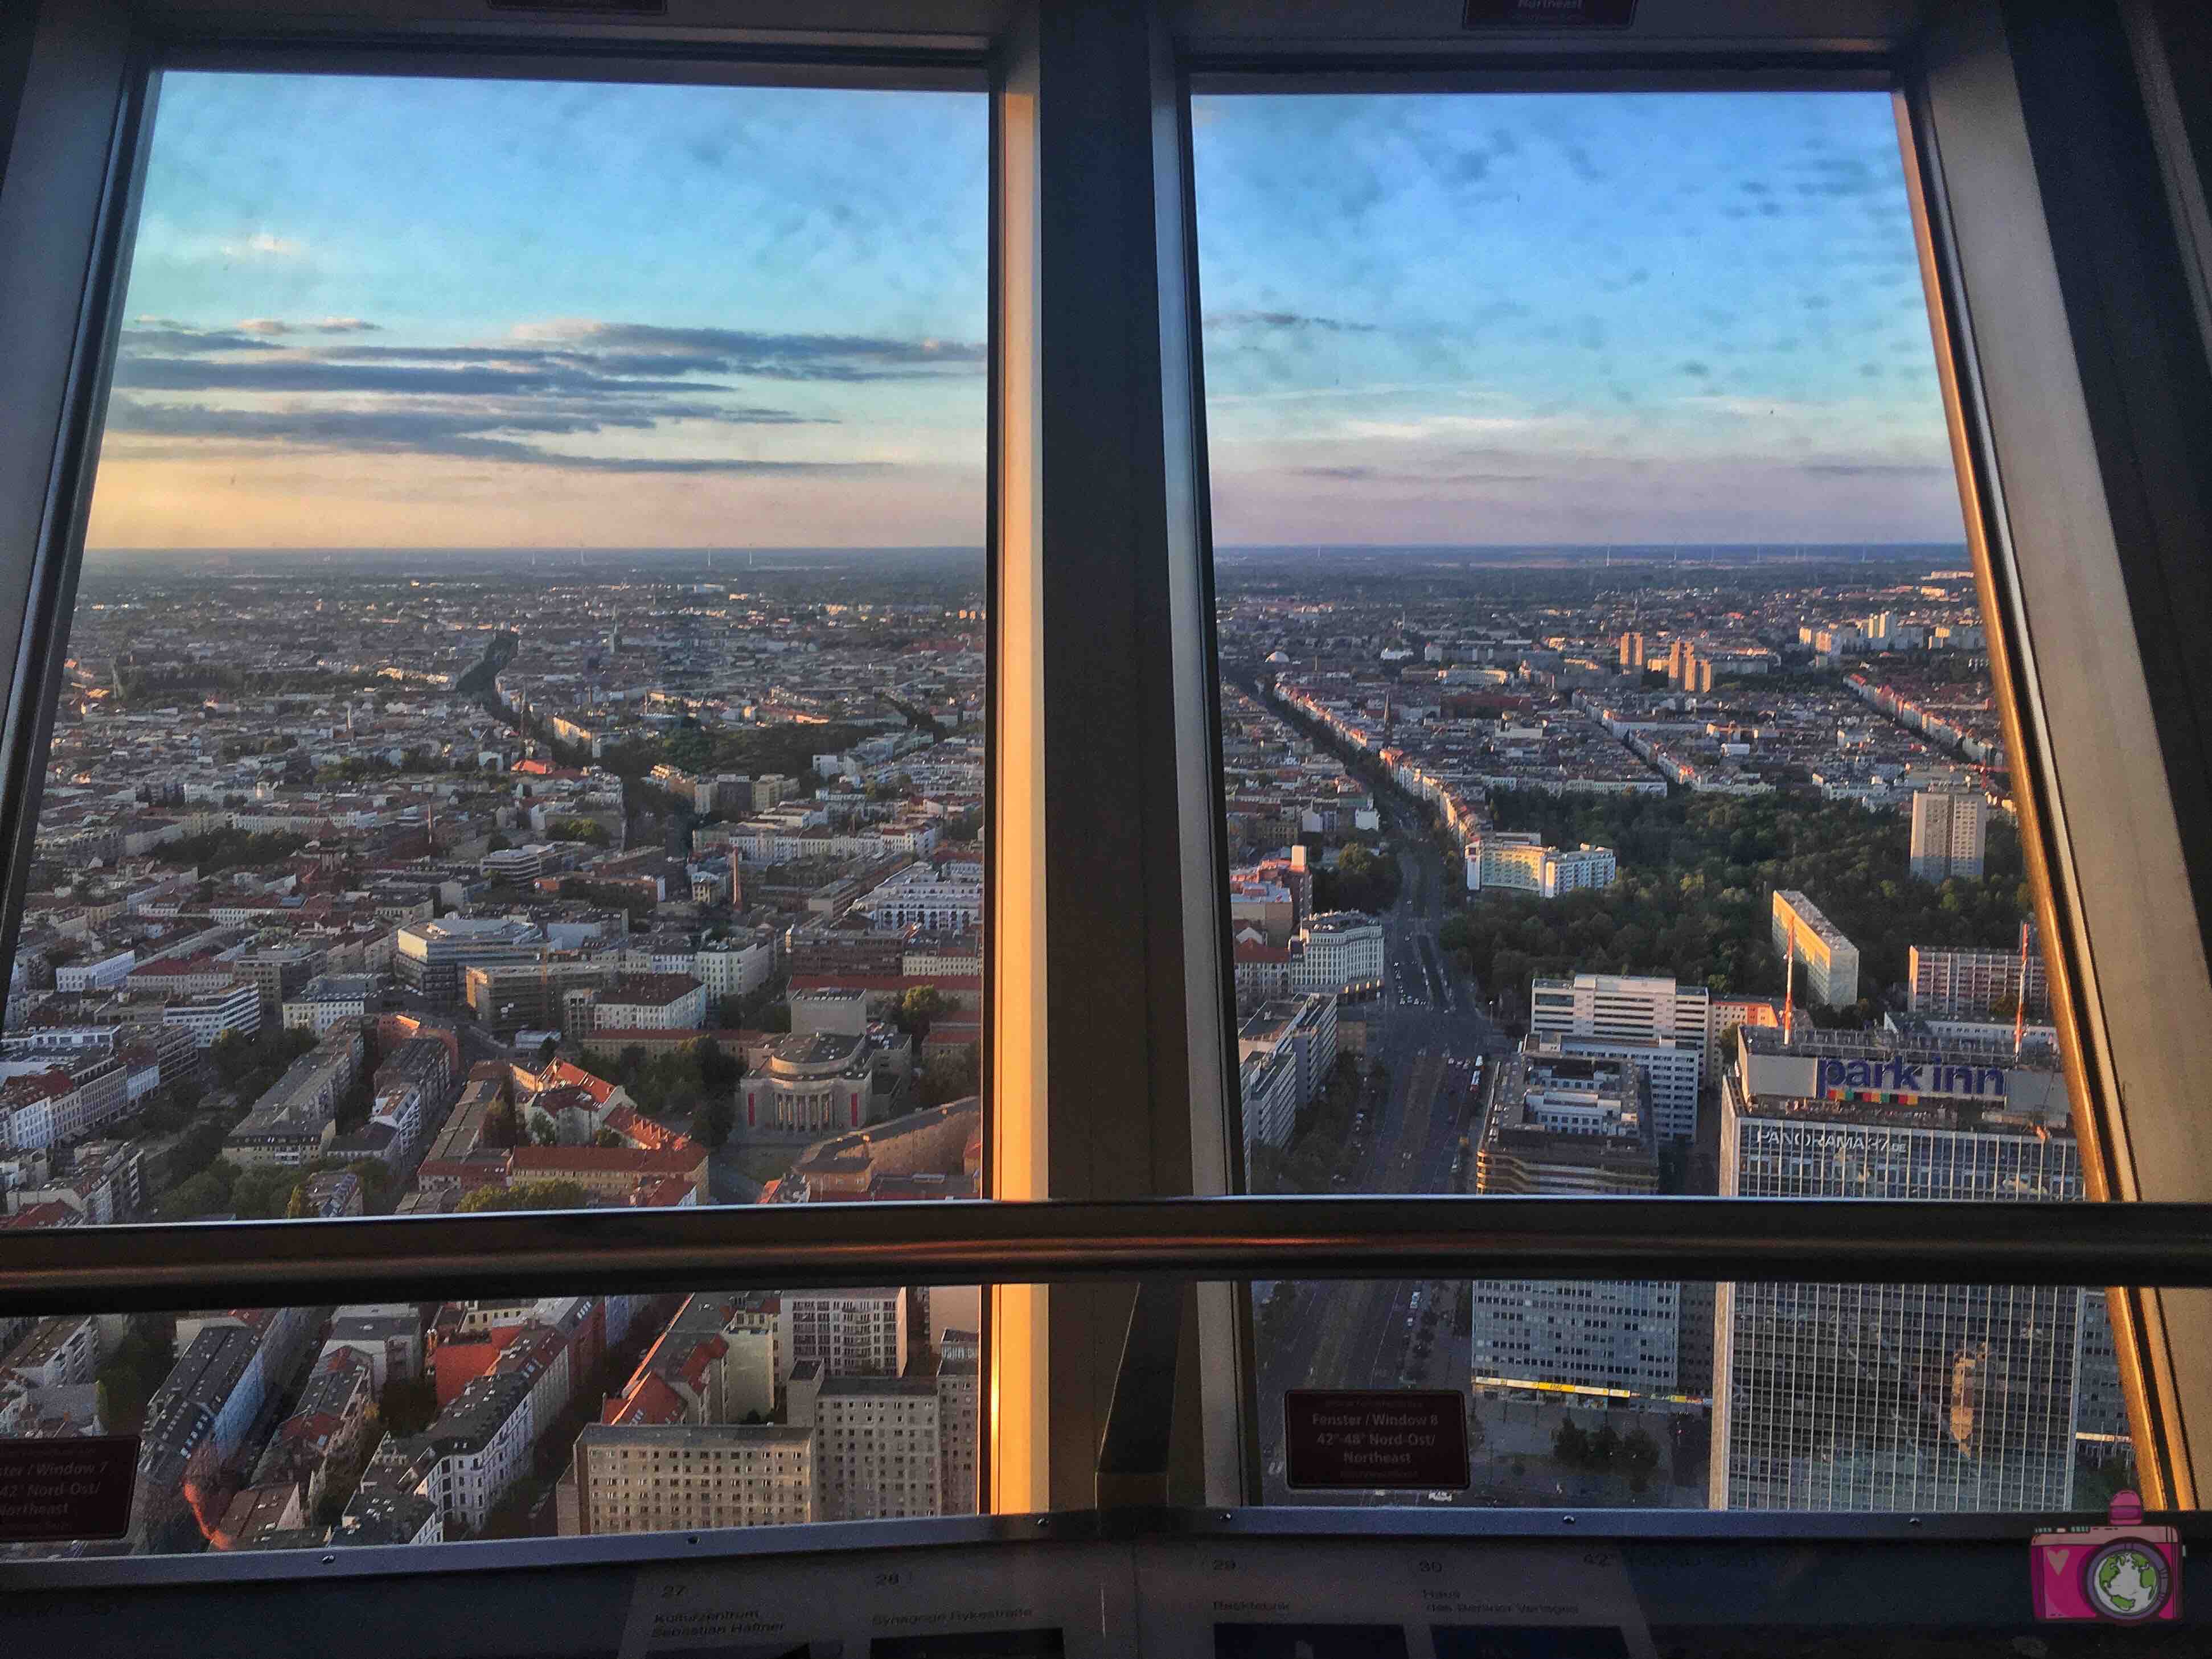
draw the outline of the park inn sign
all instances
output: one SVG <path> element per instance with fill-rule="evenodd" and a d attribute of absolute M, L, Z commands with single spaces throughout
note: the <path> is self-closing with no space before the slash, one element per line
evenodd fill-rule
<path fill-rule="evenodd" d="M 2033 1064 L 1993 1064 L 1986 1055 L 1963 1058 L 1923 1051 L 1917 1054 L 1887 1054 L 1852 1057 L 1750 1052 L 1747 1056 L 1746 1094 L 1752 1099 L 1857 1100 L 1896 1102 L 1947 1099 L 1974 1101 L 2016 1111 L 2065 1113 L 2067 1102 L 2063 1079 L 2053 1066 Z"/>
<path fill-rule="evenodd" d="M 1823 1095 L 1835 1090 L 1869 1091 L 1885 1095 L 1933 1094 L 2003 1099 L 2008 1094 L 2006 1070 L 1995 1066 L 1937 1060 L 1910 1060 L 1901 1056 L 1869 1060 L 1824 1058 L 1817 1061 L 1816 1086 Z"/>

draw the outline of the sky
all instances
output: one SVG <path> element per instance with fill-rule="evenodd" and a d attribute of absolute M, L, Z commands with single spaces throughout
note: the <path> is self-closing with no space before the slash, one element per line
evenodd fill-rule
<path fill-rule="evenodd" d="M 171 72 L 162 82 L 88 537 L 89 548 L 981 545 L 983 522 L 988 106 L 981 94 Z"/>
<path fill-rule="evenodd" d="M 1962 536 L 1892 106 L 1885 93 L 1212 96 L 1194 104 L 1195 176 L 1215 539 L 1221 544 L 1950 542 Z"/>
<path fill-rule="evenodd" d="M 981 94 L 170 72 L 163 80 L 88 543 L 99 548 L 980 545 L 985 505 L 988 110 Z M 1881 94 L 1207 96 L 1193 110 L 1214 526 L 1221 544 L 1952 541 L 1961 535 L 1889 100 Z"/>

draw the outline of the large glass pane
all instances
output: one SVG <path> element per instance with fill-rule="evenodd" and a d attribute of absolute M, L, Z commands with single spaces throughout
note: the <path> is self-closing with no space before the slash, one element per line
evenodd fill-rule
<path fill-rule="evenodd" d="M 162 80 L 76 605 L 0 1050 L 0 1226 L 58 1230 L 109 1223 L 977 1196 L 981 1113 L 988 106 L 982 94 L 172 72 Z M 365 1352 L 387 1433 L 463 1434 L 441 1413 L 540 1350 L 564 1380 L 528 1435 L 527 1457 L 565 1465 L 584 1424 L 734 1424 L 770 1407 L 758 1391 L 629 1397 L 632 1351 L 682 1358 L 768 1330 L 776 1402 L 796 1367 L 896 1393 L 975 1343 L 975 1292 L 869 1294 L 608 1310 L 593 1301 L 283 1311 L 267 1329 L 204 1315 L 191 1336 L 109 1321 L 55 1388 L 125 1378 L 94 1407 L 24 1407 L 7 1431 L 144 1431 L 147 1459 L 191 1452 L 197 1419 L 150 1410 L 213 1330 L 265 1389 L 222 1441 L 222 1480 L 266 1463 L 272 1426 L 347 1389 L 316 1356 Z M 335 1451 L 322 1446 L 296 1481 L 311 1515 Z M 550 1499 L 508 1525 L 551 1527 Z"/>
<path fill-rule="evenodd" d="M 1874 1196 L 2065 1201 L 2083 1196 L 1973 576 L 1966 551 L 1892 102 L 1885 94 L 1202 96 L 1194 130 L 1243 1119 L 1255 1190 Z M 1464 1383 L 1499 1405 L 1572 1398 L 1720 1425 L 1815 1382 L 1752 1355 L 1781 1314 L 1707 1285 L 1460 1285 L 1282 1289 L 1261 1309 L 1265 1384 Z M 1730 1485 L 1714 1504 L 1883 1507 L 1881 1498 Z M 1961 1376 L 1980 1364 L 1972 1320 L 1943 1328 Z M 1850 1292 L 1886 1338 L 1893 1298 Z"/>
<path fill-rule="evenodd" d="M 0 1375 L 0 1440 L 14 1443 L 10 1479 L 34 1491 L 40 1457 L 86 1459 L 49 1518 L 17 1505 L 0 1559 L 264 1550 L 657 1532 L 976 1513 L 981 1365 L 975 1332 L 947 1327 L 931 1289 L 625 1294 L 0 1319 L 11 1363 Z"/>

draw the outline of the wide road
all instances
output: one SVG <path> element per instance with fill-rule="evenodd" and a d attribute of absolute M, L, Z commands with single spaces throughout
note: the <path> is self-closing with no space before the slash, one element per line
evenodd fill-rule
<path fill-rule="evenodd" d="M 1437 941 L 1449 880 L 1461 877 L 1421 823 L 1403 806 L 1385 802 L 1384 810 L 1403 878 L 1399 899 L 1383 919 L 1388 959 L 1385 990 L 1368 1006 L 1370 1057 L 1388 1069 L 1389 1087 L 1370 1133 L 1355 1188 L 1371 1194 L 1463 1191 L 1468 1171 L 1454 1170 L 1474 1106 L 1474 1059 L 1506 1050 L 1510 1042 L 1490 1018 L 1478 984 L 1458 971 Z M 1411 1296 L 1423 1285 L 1409 1282 L 1312 1284 L 1291 1287 L 1298 1303 L 1286 1340 L 1261 1346 L 1262 1442 L 1270 1498 L 1285 1498 L 1279 1478 L 1281 1393 L 1292 1387 L 1465 1386 L 1465 1342 L 1451 1334 L 1451 1312 L 1458 1281 L 1428 1285 L 1423 1299 L 1445 1298 L 1427 1363 L 1409 1367 Z M 1345 1017 L 1358 1018 L 1363 1005 L 1346 1005 Z"/>

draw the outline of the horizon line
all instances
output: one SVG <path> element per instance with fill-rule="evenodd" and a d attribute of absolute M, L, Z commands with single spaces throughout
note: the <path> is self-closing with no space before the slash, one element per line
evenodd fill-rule
<path fill-rule="evenodd" d="M 84 556 L 136 555 L 243 557 L 308 555 L 390 554 L 523 554 L 535 556 L 617 553 L 677 555 L 755 555 L 853 553 L 951 553 L 982 555 L 988 550 L 981 544 L 568 544 L 557 546 L 504 544 L 395 545 L 377 544 L 241 547 L 105 546 L 83 548 Z M 1215 553 L 1273 552 L 1401 551 L 1409 553 L 1456 551 L 1573 552 L 1633 554 L 1657 550 L 1798 551 L 1844 549 L 1909 551 L 1966 548 L 1964 538 L 1954 540 L 1735 541 L 1695 540 L 1637 542 L 1423 542 L 1404 541 L 1298 543 L 1263 542 L 1215 544 Z"/>

